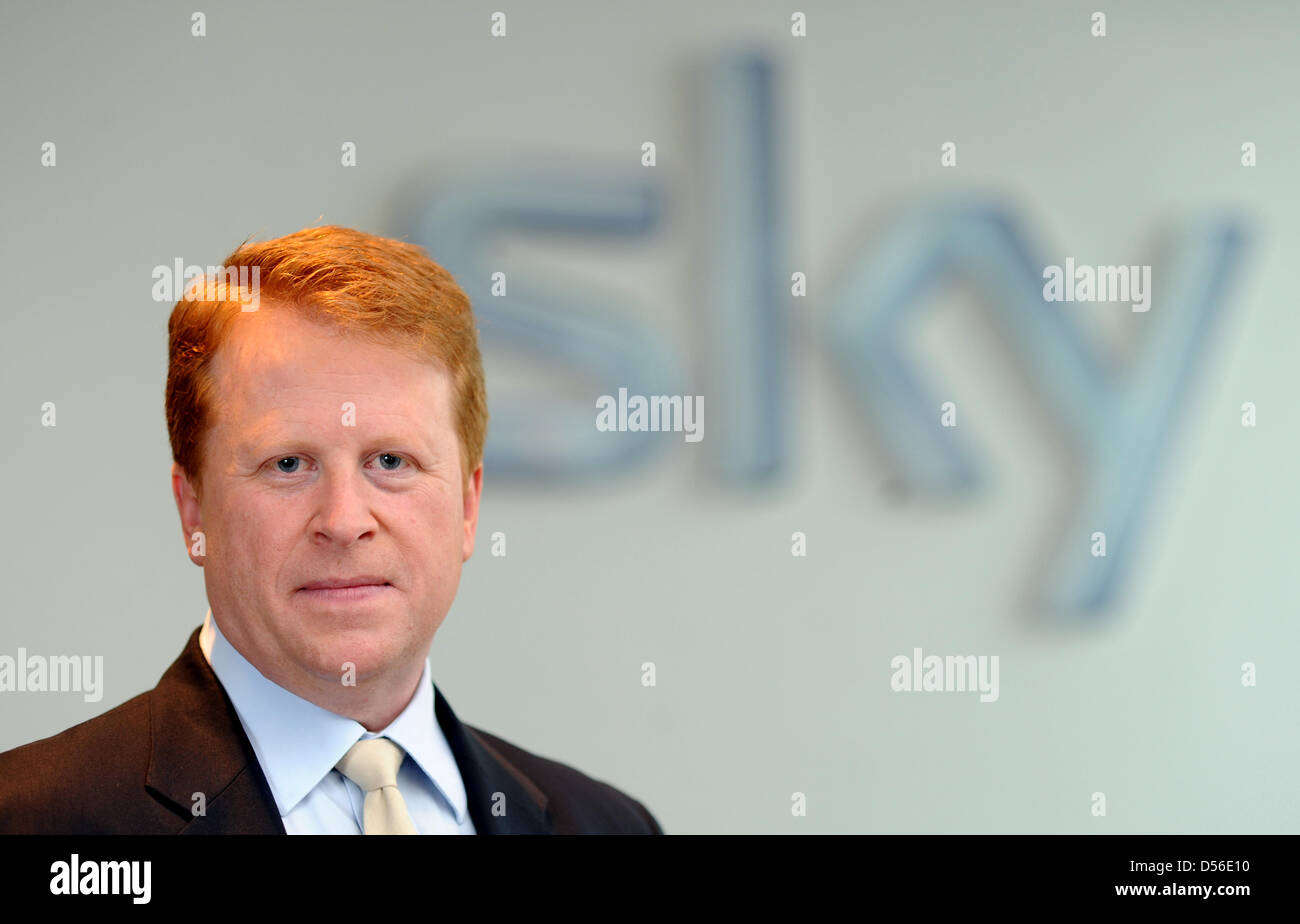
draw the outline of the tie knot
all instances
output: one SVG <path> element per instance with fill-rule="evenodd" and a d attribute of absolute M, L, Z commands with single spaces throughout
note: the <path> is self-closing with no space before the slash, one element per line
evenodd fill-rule
<path fill-rule="evenodd" d="M 338 770 L 367 793 L 389 786 L 397 786 L 397 773 L 405 756 L 404 750 L 394 742 L 384 737 L 358 740 L 335 766 Z"/>

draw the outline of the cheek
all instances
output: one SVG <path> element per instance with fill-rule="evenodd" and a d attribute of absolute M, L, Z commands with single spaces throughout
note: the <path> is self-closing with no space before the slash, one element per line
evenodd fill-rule
<path fill-rule="evenodd" d="M 247 498 L 225 510 L 220 526 L 227 558 L 239 564 L 239 571 L 257 571 L 274 566 L 277 559 L 276 551 L 284 547 L 294 532 L 297 513 L 282 505 L 263 504 L 258 498 Z"/>
<path fill-rule="evenodd" d="M 443 561 L 450 559 L 453 552 L 458 552 L 463 536 L 463 504 L 459 496 L 453 496 L 449 493 L 440 492 L 422 497 L 416 502 L 403 508 L 393 521 L 401 524 L 403 535 L 398 537 L 402 544 L 417 550 L 420 557 L 428 560 Z"/>

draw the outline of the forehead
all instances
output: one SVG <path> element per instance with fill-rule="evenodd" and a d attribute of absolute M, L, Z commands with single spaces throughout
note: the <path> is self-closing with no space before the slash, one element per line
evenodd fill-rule
<path fill-rule="evenodd" d="M 397 350 L 300 317 L 295 311 L 283 308 L 269 308 L 264 300 L 258 311 L 242 313 L 232 318 L 229 336 L 213 357 L 211 368 L 218 417 L 241 431 L 255 425 L 260 429 L 280 423 L 339 421 L 346 401 L 355 404 L 357 429 L 368 423 L 406 423 L 427 432 L 450 425 L 450 381 L 444 369 L 430 361 L 419 361 Z"/>

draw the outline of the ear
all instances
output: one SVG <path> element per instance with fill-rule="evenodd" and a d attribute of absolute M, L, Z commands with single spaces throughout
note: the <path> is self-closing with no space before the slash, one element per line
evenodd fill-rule
<path fill-rule="evenodd" d="M 206 537 L 203 532 L 200 500 L 185 472 L 177 463 L 173 462 L 171 474 L 172 490 L 180 518 L 185 544 L 190 558 L 198 566 L 203 567 L 206 547 Z"/>
<path fill-rule="evenodd" d="M 482 487 L 483 466 L 481 462 L 470 477 L 464 491 L 463 499 L 465 535 L 463 551 L 463 562 L 468 561 L 473 552 Z"/>

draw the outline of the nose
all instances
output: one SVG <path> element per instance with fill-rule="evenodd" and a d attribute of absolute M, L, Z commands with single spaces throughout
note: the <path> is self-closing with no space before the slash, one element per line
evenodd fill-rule
<path fill-rule="evenodd" d="M 318 542 L 332 544 L 345 548 L 373 534 L 377 526 L 367 495 L 370 487 L 361 473 L 356 471 L 333 470 L 322 476 L 319 486 L 320 495 L 319 504 L 311 527 Z"/>

